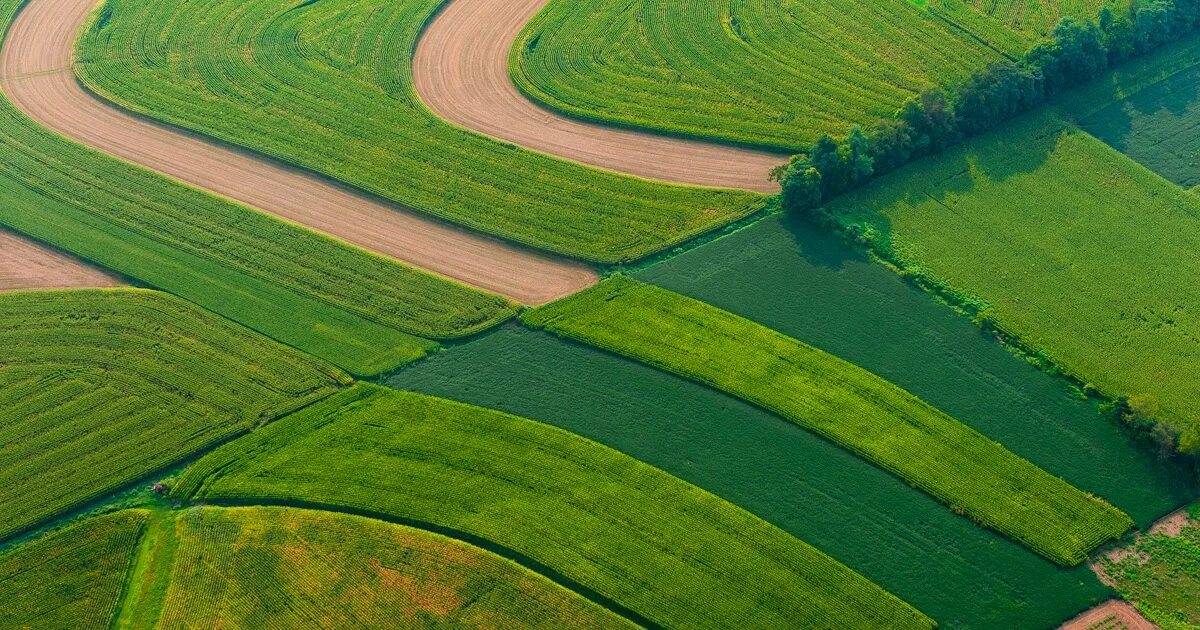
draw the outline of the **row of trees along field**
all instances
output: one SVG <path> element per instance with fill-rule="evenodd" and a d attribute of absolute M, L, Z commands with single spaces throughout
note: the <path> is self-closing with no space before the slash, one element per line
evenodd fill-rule
<path fill-rule="evenodd" d="M 1058 93 L 1094 78 L 1109 67 L 1192 33 L 1200 26 L 1200 0 L 1157 0 L 1144 4 L 1134 3 L 1126 9 L 1102 8 L 1097 21 L 1082 21 L 1066 16 L 1054 29 L 1052 39 L 1029 50 L 1020 60 L 991 63 L 955 89 L 932 89 L 906 102 L 891 119 L 882 120 L 866 131 L 856 125 L 842 142 L 823 134 L 807 151 L 797 155 L 771 174 L 782 186 L 784 208 L 793 212 L 810 213 L 832 197 L 861 185 L 875 175 L 890 172 L 916 158 L 935 153 L 1030 110 Z"/>

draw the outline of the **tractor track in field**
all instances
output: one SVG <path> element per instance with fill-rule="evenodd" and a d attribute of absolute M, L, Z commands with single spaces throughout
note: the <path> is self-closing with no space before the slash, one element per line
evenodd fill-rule
<path fill-rule="evenodd" d="M 538 13 L 548 0 L 451 0 L 429 24 L 418 43 L 413 63 L 414 87 L 425 104 L 440 117 L 465 128 L 552 155 L 616 171 L 653 179 L 700 185 L 745 189 L 768 193 L 778 192 L 778 186 L 767 178 L 771 169 L 788 160 L 781 154 L 658 135 L 576 120 L 543 108 L 526 98 L 510 80 L 507 63 L 510 49 L 526 23 Z"/>
<path fill-rule="evenodd" d="M 518 246 L 462 229 L 345 187 L 320 176 L 126 112 L 85 91 L 71 73 L 75 37 L 96 4 L 96 0 L 29 0 L 15 20 L 0 50 L 0 88 L 19 109 L 44 126 L 85 145 L 287 220 L 418 267 L 531 305 L 540 304 L 582 289 L 598 281 L 596 272 L 588 266 L 539 254 Z"/>
<path fill-rule="evenodd" d="M 9 232 L 0 230 L 0 291 L 50 289 L 89 288 L 103 288 L 121 286 L 125 284 L 118 278 L 72 257 L 58 252 Z"/>

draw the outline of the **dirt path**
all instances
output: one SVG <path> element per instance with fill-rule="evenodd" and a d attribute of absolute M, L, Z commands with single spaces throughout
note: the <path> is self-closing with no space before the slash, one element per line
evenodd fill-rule
<path fill-rule="evenodd" d="M 0 292 L 14 290 L 109 287 L 122 286 L 121 280 L 71 257 L 52 250 L 8 232 L 0 231 Z"/>
<path fill-rule="evenodd" d="M 434 113 L 463 127 L 553 155 L 644 177 L 696 184 L 749 189 L 769 193 L 778 192 L 778 186 L 766 178 L 771 169 L 787 160 L 782 155 L 665 137 L 577 121 L 543 109 L 525 98 L 510 80 L 507 67 L 508 52 L 523 26 L 546 4 L 547 0 L 452 0 L 426 30 L 418 44 L 413 65 L 415 89 Z"/>
<path fill-rule="evenodd" d="M 1131 605 L 1125 602 L 1117 600 L 1109 600 L 1100 605 L 1085 612 L 1061 626 L 1059 630 L 1087 630 L 1093 626 L 1109 618 L 1116 618 L 1129 630 L 1157 630 L 1157 626 L 1147 620 Z M 1109 627 L 1122 627 L 1120 626 L 1105 626 Z"/>
<path fill-rule="evenodd" d="M 411 264 L 530 304 L 539 304 L 579 290 L 596 282 L 596 273 L 585 266 L 546 257 L 369 198 L 311 175 L 129 115 L 100 101 L 79 86 L 70 70 L 75 36 L 97 0 L 31 0 L 14 23 L 0 53 L 0 76 L 5 94 L 21 109 L 45 126 L 82 143 L 292 221 Z"/>

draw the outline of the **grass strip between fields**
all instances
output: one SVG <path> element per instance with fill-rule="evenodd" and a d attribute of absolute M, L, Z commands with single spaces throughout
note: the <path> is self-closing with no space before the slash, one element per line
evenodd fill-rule
<path fill-rule="evenodd" d="M 346 374 L 319 360 L 279 344 L 170 295 L 141 289 L 58 291 L 0 294 L 0 445 L 0 539 L 17 534 L 231 438 L 262 422 L 266 422 L 327 396 L 351 381 Z"/>
<path fill-rule="evenodd" d="M 1082 562 L 1093 548 L 1124 533 L 1133 523 L 1124 513 L 1054 477 L 991 440 L 894 385 L 854 365 L 753 322 L 678 294 L 622 276 L 613 276 L 592 289 L 527 313 L 521 318 L 528 325 L 621 354 L 707 384 L 764 407 L 855 452 L 947 503 L 952 509 L 1021 542 L 1065 567 Z"/>
<path fill-rule="evenodd" d="M 206 501 L 289 503 L 353 511 L 433 527 L 484 540 L 557 574 L 655 625 L 684 628 L 806 626 L 930 628 L 931 620 L 835 560 L 735 506 L 630 457 L 560 429 L 507 414 L 432 397 L 361 384 L 217 449 L 187 470 L 173 491 L 176 496 Z"/>
<path fill-rule="evenodd" d="M 148 514 L 145 510 L 126 510 L 85 520 L 0 554 L 0 627 L 18 629 L 106 628 L 110 626 Z"/>

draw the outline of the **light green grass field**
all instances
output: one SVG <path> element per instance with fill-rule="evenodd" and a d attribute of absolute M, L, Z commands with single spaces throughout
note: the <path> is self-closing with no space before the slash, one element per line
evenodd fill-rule
<path fill-rule="evenodd" d="M 295 503 L 356 511 L 448 529 L 483 539 L 533 561 L 656 624 L 673 627 L 877 626 L 930 628 L 933 623 L 914 609 L 813 548 L 724 501 L 622 454 L 553 427 L 494 411 L 430 397 L 360 385 L 216 450 L 188 470 L 174 491 L 177 496 L 209 501 Z"/>
<path fill-rule="evenodd" d="M 60 292 L 22 292 L 0 295 L 0 445 L 0 539 L 8 537 L 211 447 L 252 427 L 326 396 L 350 379 L 333 367 L 239 327 L 179 299 L 157 292 L 119 289 Z"/>
<path fill-rule="evenodd" d="M 760 209 L 766 198 L 755 193 L 676 186 L 623 176 L 548 157 L 451 126 L 429 112 L 412 87 L 411 60 L 419 32 L 445 0 L 392 3 L 375 0 L 326 0 L 298 5 L 290 0 L 204 0 L 200 2 L 109 0 L 78 42 L 77 75 L 87 86 L 123 107 L 228 141 L 332 177 L 417 210 L 511 240 L 572 257 L 608 263 L 637 259 Z"/>
<path fill-rule="evenodd" d="M 1071 16 L 1080 19 L 1095 19 L 1102 7 L 1128 4 L 1128 0 L 924 0 L 930 11 L 948 23 L 969 32 L 997 50 L 1015 58 L 1026 52 L 1031 46 L 1050 36 L 1054 28 L 1063 17 Z"/>
<path fill-rule="evenodd" d="M 1069 127 L 1050 114 L 1039 114 L 973 141 L 938 158 L 924 160 L 833 202 L 827 210 L 904 269 L 961 296 L 1006 332 L 1045 355 L 1064 370 L 1110 396 L 1138 397 L 1143 407 L 1181 431 L 1185 450 L 1200 449 L 1200 381 L 1192 377 L 1200 358 L 1200 236 L 1200 201 L 1090 136 Z"/>
<path fill-rule="evenodd" d="M 529 325 L 646 362 L 651 365 L 703 382 L 766 408 L 857 453 L 944 501 L 954 510 L 1014 538 L 1056 562 L 1067 566 L 1082 562 L 1093 548 L 1122 534 L 1132 523 L 1124 513 L 1052 476 L 905 391 L 856 366 L 741 317 L 675 293 L 617 275 L 590 290 L 526 313 L 522 319 Z"/>
<path fill-rule="evenodd" d="M 62 630 L 66 628 L 85 630 L 103 630 L 109 628 L 116 611 L 126 577 L 132 562 L 139 536 L 148 515 L 142 510 L 127 510 L 85 520 L 0 554 L 0 628 L 29 630 Z"/>
<path fill-rule="evenodd" d="M 513 80 L 527 96 L 555 110 L 586 119 L 735 143 L 787 150 L 802 148 L 823 133 L 842 137 L 854 123 L 865 126 L 894 113 L 908 98 L 927 88 L 957 81 L 1001 56 L 906 0 L 798 2 L 787 0 L 601 0 L 585 3 L 553 0 L 528 24 L 512 49 L 509 63 Z"/>
<path fill-rule="evenodd" d="M 1166 630 L 1193 630 L 1200 627 L 1200 548 L 1200 504 L 1194 504 L 1186 511 L 1187 519 L 1177 532 L 1161 532 L 1145 535 L 1124 549 L 1120 559 L 1105 556 L 1099 560 L 1099 566 L 1124 598 L 1132 602 L 1153 622 Z"/>
<path fill-rule="evenodd" d="M 158 628 L 504 628 L 633 628 L 631 623 L 538 574 L 481 549 L 430 532 L 351 515 L 279 507 L 197 508 L 180 514 L 173 530 L 178 540 L 169 586 L 157 623 Z"/>

